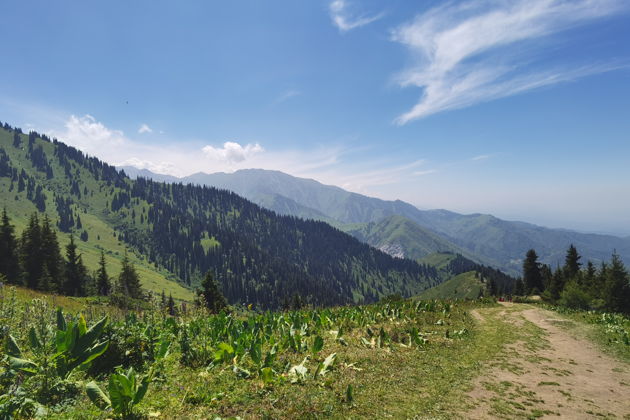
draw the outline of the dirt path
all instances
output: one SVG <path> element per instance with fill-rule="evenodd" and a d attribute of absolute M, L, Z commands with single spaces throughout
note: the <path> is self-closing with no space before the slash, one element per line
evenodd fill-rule
<path fill-rule="evenodd" d="M 473 390 L 469 393 L 471 410 L 462 417 L 476 419 L 499 418 L 557 418 L 578 419 L 601 418 L 621 418 L 630 419 L 630 366 L 603 353 L 591 342 L 582 338 L 576 338 L 559 326 L 564 322 L 573 322 L 561 319 L 554 313 L 525 305 L 506 304 L 499 311 L 481 310 L 472 315 L 487 327 L 491 327 L 491 322 L 508 322 L 523 331 L 522 340 L 508 347 L 501 357 L 486 366 L 485 373 L 475 381 Z"/>

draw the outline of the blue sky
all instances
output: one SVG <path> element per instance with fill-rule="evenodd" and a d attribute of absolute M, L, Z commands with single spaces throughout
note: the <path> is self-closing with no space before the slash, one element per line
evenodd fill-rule
<path fill-rule="evenodd" d="M 369 1 L 295 1 L 165 2 L 161 1 L 55 2 L 23 0 L 2 5 L 0 80 L 0 121 L 45 132 L 115 164 L 132 164 L 159 172 L 180 175 L 255 167 L 280 170 L 384 199 L 402 199 L 423 208 L 443 208 L 466 213 L 481 212 L 550 226 L 630 235 L 630 3 L 620 0 Z"/>

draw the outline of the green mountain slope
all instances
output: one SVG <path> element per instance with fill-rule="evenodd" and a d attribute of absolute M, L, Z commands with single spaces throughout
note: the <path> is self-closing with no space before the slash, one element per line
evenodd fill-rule
<path fill-rule="evenodd" d="M 419 260 L 431 254 L 443 252 L 458 253 L 472 259 L 476 257 L 437 234 L 419 225 L 406 217 L 396 215 L 383 218 L 377 222 L 342 226 L 341 229 L 354 236 L 358 239 L 397 257 L 404 257 Z"/>
<path fill-rule="evenodd" d="M 195 286 L 206 271 L 213 271 L 222 285 L 225 294 L 231 302 L 250 302 L 265 307 L 277 306 L 297 293 L 308 302 L 316 304 L 338 304 L 374 300 L 389 294 L 413 295 L 441 281 L 435 269 L 410 260 L 393 258 L 324 223 L 283 216 L 262 208 L 230 192 L 202 186 L 160 183 L 142 178 L 132 180 L 112 167 L 65 144 L 32 134 L 28 136 L 6 126 L 0 130 L 1 196 L 19 231 L 29 214 L 37 209 L 47 213 L 65 234 L 87 232 L 88 239 L 80 245 L 87 264 L 93 269 L 100 248 L 111 251 L 110 261 L 118 260 L 125 247 L 132 247 L 145 287 L 160 291 L 167 286 L 177 290 L 181 297 L 190 296 L 188 290 L 167 279 L 176 279 L 186 286 Z"/>
<path fill-rule="evenodd" d="M 481 281 L 477 272 L 475 271 L 470 271 L 458 275 L 433 288 L 427 290 L 421 293 L 417 298 L 424 299 L 475 299 L 481 296 L 485 286 Z"/>
<path fill-rule="evenodd" d="M 35 212 L 42 212 L 33 201 L 31 191 L 36 189 L 35 185 L 42 187 L 45 206 L 44 212 L 54 221 L 60 219 L 55 197 L 70 197 L 73 181 L 80 182 L 87 194 L 83 194 L 82 199 L 72 200 L 70 207 L 74 219 L 81 219 L 81 229 L 74 227 L 66 232 L 61 232 L 58 236 L 62 249 L 69 241 L 71 231 L 75 234 L 77 245 L 87 268 L 92 271 L 97 269 L 101 250 L 104 250 L 109 273 L 114 276 L 119 272 L 125 249 L 129 246 L 119 239 L 120 232 L 116 227 L 106 208 L 108 195 L 102 191 L 105 183 L 97 181 L 88 170 L 78 165 L 72 165 L 72 169 L 68 175 L 57 159 L 46 159 L 53 175 L 51 179 L 47 179 L 46 175 L 37 169 L 28 155 L 28 136 L 20 134 L 21 144 L 18 148 L 13 146 L 15 132 L 0 128 L 0 162 L 4 156 L 5 163 L 19 173 L 15 180 L 0 168 L 0 201 L 6 209 L 18 233 L 24 229 L 31 214 Z M 176 281 L 177 277 L 163 268 L 158 268 L 149 262 L 146 256 L 136 253 L 130 253 L 130 259 L 135 265 L 145 288 L 156 293 L 172 294 L 174 298 L 182 300 L 192 300 L 193 292 Z M 46 156 L 54 156 L 56 148 L 55 144 L 35 138 L 35 149 L 40 148 Z M 20 192 L 19 180 L 22 173 L 32 179 L 34 188 L 29 188 L 28 181 Z M 88 234 L 88 241 L 78 240 L 78 235 L 85 230 Z"/>
<path fill-rule="evenodd" d="M 396 215 L 403 216 L 438 235 L 482 261 L 516 275 L 521 271 L 522 259 L 527 251 L 532 248 L 536 249 L 542 262 L 555 266 L 562 263 L 567 249 L 571 243 L 579 249 L 585 260 L 597 262 L 608 260 L 614 249 L 626 262 L 630 261 L 630 239 L 610 235 L 586 234 L 560 229 L 551 229 L 521 222 L 502 220 L 490 215 L 478 214 L 464 215 L 444 210 L 420 210 L 410 204 L 400 201 L 386 201 L 349 192 L 337 187 L 324 185 L 314 180 L 294 177 L 280 172 L 253 169 L 237 171 L 233 173 L 197 174 L 181 179 L 182 182 L 193 182 L 231 190 L 251 200 L 274 210 L 273 203 L 263 203 L 263 197 L 276 194 L 293 201 L 302 208 L 292 215 L 300 217 L 313 217 L 304 207 L 317 214 L 321 213 L 340 225 L 377 222 L 384 218 Z"/>

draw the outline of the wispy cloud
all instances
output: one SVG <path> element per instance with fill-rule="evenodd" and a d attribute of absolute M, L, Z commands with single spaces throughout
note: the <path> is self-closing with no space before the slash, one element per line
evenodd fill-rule
<path fill-rule="evenodd" d="M 413 108 L 396 119 L 396 123 L 401 124 L 443 111 L 466 107 L 475 104 L 558 83 L 572 81 L 584 76 L 611 70 L 620 66 L 606 63 L 594 65 L 571 64 L 564 67 L 546 67 L 541 65 L 539 58 L 545 51 L 544 38 L 556 33 L 610 15 L 627 7 L 621 0 L 484 0 L 457 4 L 450 2 L 432 9 L 416 17 L 412 22 L 401 25 L 393 31 L 392 39 L 408 47 L 414 58 L 414 64 L 398 75 L 397 81 L 402 87 L 413 86 L 422 88 L 423 92 L 419 101 Z M 532 48 L 533 40 L 538 43 Z"/>
<path fill-rule="evenodd" d="M 383 12 L 375 15 L 365 15 L 353 13 L 350 9 L 351 8 L 348 2 L 344 0 L 333 0 L 329 5 L 329 12 L 334 25 L 338 28 L 340 32 L 345 32 L 371 23 L 383 17 Z"/>
<path fill-rule="evenodd" d="M 138 133 L 141 134 L 147 133 L 151 133 L 154 131 L 146 124 L 142 124 L 138 130 Z"/>
<path fill-rule="evenodd" d="M 475 161 L 485 160 L 490 158 L 491 156 L 487 154 L 482 154 L 484 155 L 480 155 L 472 157 L 470 160 Z"/>
<path fill-rule="evenodd" d="M 290 89 L 280 94 L 282 95 L 278 96 L 274 102 L 276 104 L 278 104 L 286 101 L 297 96 L 301 95 L 302 93 L 301 91 L 294 89 Z"/>

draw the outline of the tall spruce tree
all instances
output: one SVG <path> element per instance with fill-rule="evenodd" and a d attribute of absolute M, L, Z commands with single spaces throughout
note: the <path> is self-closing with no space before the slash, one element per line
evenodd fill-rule
<path fill-rule="evenodd" d="M 4 275 L 7 282 L 9 283 L 16 284 L 20 283 L 19 274 L 20 276 L 20 270 L 18 258 L 18 242 L 15 235 L 14 226 L 11 224 L 5 208 L 4 207 L 2 214 L 2 218 L 0 226 L 0 274 Z"/>
<path fill-rule="evenodd" d="M 577 277 L 580 272 L 580 268 L 582 264 L 578 261 L 582 258 L 573 244 L 571 244 L 567 251 L 565 259 L 565 264 L 563 268 L 565 278 L 565 282 L 572 279 L 578 280 Z"/>
<path fill-rule="evenodd" d="M 63 261 L 56 233 L 52 226 L 49 218 L 45 214 L 41 229 L 41 257 L 43 261 L 44 267 L 43 271 L 48 275 L 48 279 L 44 279 L 48 288 L 44 290 L 51 291 L 62 292 L 63 278 Z"/>
<path fill-rule="evenodd" d="M 534 291 L 542 292 L 544 288 L 543 284 L 542 277 L 540 270 L 540 265 L 538 261 L 538 257 L 534 249 L 530 249 L 527 253 L 523 265 L 523 280 L 525 284 L 526 292 L 530 293 Z"/>
<path fill-rule="evenodd" d="M 606 309 L 613 312 L 630 313 L 630 286 L 628 273 L 618 254 L 613 253 L 611 263 L 605 273 L 604 282 L 604 298 Z"/>
<path fill-rule="evenodd" d="M 99 267 L 96 273 L 96 290 L 97 294 L 102 296 L 106 296 L 110 295 L 111 291 L 111 284 L 110 279 L 107 273 L 106 266 L 105 255 L 102 249 L 99 262 Z"/>
<path fill-rule="evenodd" d="M 85 295 L 87 275 L 87 271 L 82 261 L 82 256 L 77 251 L 77 247 L 74 241 L 74 236 L 71 234 L 70 242 L 66 247 L 66 254 L 65 275 L 66 277 L 64 290 L 66 294 L 73 296 L 81 296 Z"/>
<path fill-rule="evenodd" d="M 139 299 L 142 298 L 142 290 L 139 277 L 135 269 L 135 266 L 130 262 L 127 251 L 125 251 L 124 258 L 122 262 L 122 266 L 118 281 L 120 292 L 131 298 Z"/>
<path fill-rule="evenodd" d="M 23 284 L 28 287 L 33 289 L 37 289 L 43 272 L 43 262 L 41 258 L 41 231 L 38 217 L 36 212 L 30 218 L 27 227 L 22 233 L 20 244 L 20 264 L 22 272 Z"/>
<path fill-rule="evenodd" d="M 218 313 L 227 308 L 227 302 L 219 288 L 218 284 L 214 278 L 211 271 L 208 271 L 204 279 L 201 284 L 201 289 L 199 294 L 206 307 L 213 313 Z"/>

